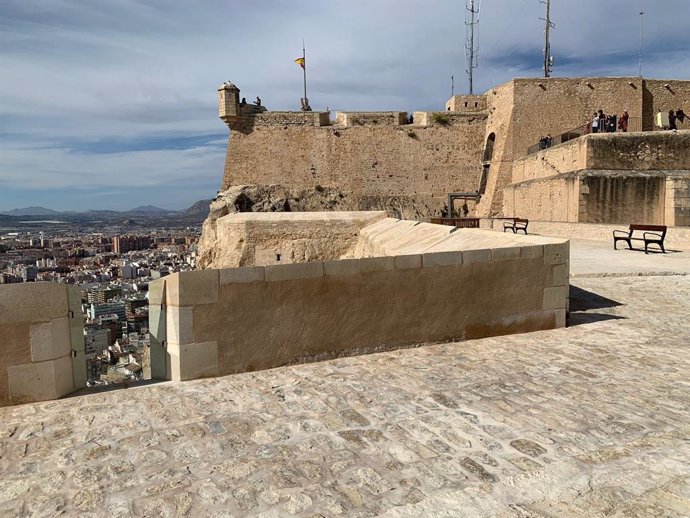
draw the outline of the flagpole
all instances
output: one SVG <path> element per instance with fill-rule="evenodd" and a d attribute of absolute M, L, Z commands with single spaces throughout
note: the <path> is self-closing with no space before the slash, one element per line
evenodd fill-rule
<path fill-rule="evenodd" d="M 304 41 L 303 39 L 303 69 L 304 91 L 304 100 L 305 106 L 308 106 L 307 90 L 306 69 L 306 53 Z"/>

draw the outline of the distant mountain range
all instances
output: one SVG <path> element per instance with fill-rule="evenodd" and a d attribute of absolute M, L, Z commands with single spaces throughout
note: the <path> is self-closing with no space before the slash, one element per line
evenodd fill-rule
<path fill-rule="evenodd" d="M 210 200 L 202 200 L 197 202 L 187 209 L 179 211 L 165 209 L 150 205 L 140 206 L 124 211 L 112 211 L 114 210 L 103 211 L 89 210 L 81 212 L 73 211 L 57 211 L 43 207 L 35 206 L 22 208 L 18 208 L 7 211 L 0 211 L 0 215 L 19 217 L 28 216 L 51 216 L 70 215 L 94 213 L 95 212 L 101 213 L 105 212 L 109 213 L 126 215 L 131 214 L 146 214 L 150 215 L 177 214 L 182 214 L 186 216 L 201 217 L 205 218 L 208 215 Z"/>

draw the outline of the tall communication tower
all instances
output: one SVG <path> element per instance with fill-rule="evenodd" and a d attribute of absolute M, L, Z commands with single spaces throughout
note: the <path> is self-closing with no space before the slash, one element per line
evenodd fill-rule
<path fill-rule="evenodd" d="M 541 3 L 546 5 L 546 18 L 541 18 L 539 19 L 545 22 L 545 36 L 544 59 L 544 77 L 550 78 L 553 67 L 553 57 L 551 53 L 550 34 L 551 29 L 555 29 L 555 24 L 551 22 L 551 0 L 540 0 Z"/>
<path fill-rule="evenodd" d="M 478 67 L 478 47 L 475 47 L 475 27 L 479 22 L 480 0 L 466 0 L 466 15 L 465 19 L 466 31 L 466 43 L 465 47 L 466 61 L 466 71 L 468 75 L 469 87 L 469 94 L 473 96 L 473 70 Z"/>

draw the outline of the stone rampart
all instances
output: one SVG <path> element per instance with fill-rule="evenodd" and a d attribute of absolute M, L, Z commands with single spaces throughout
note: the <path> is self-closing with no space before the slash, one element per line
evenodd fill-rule
<path fill-rule="evenodd" d="M 363 126 L 398 126 L 406 124 L 407 112 L 338 112 L 336 116 L 336 124 L 344 127 Z"/>
<path fill-rule="evenodd" d="M 226 268 L 298 263 L 338 259 L 353 253 L 361 228 L 387 216 L 384 211 L 374 212 L 303 212 L 233 213 L 217 219 L 214 236 L 209 236 L 210 229 L 205 228 L 200 244 L 199 265 L 203 268 Z"/>
<path fill-rule="evenodd" d="M 690 210 L 688 182 L 690 175 L 690 131 L 589 135 L 514 161 L 513 166 L 513 184 L 504 187 L 503 214 L 543 221 L 560 221 L 590 223 L 641 223 L 677 226 L 690 224 Z"/>
<path fill-rule="evenodd" d="M 150 287 L 152 344 L 152 372 L 155 377 L 182 380 L 264 369 L 292 363 L 381 350 L 430 342 L 465 339 L 564 327 L 568 295 L 568 242 L 547 238 L 502 235 L 489 231 L 469 230 L 453 232 L 452 228 L 414 222 L 386 219 L 362 229 L 358 251 L 364 255 L 378 253 L 376 257 L 178 273 L 153 282 Z"/>
<path fill-rule="evenodd" d="M 234 185 L 267 185 L 280 184 L 293 189 L 313 189 L 317 186 L 337 188 L 354 198 L 374 200 L 392 196 L 409 196 L 432 208 L 430 215 L 439 215 L 445 204 L 447 192 L 476 191 L 481 173 L 480 162 L 482 153 L 485 118 L 479 116 L 455 118 L 449 125 L 437 124 L 427 127 L 416 125 L 392 126 L 373 126 L 369 125 L 346 127 L 335 126 L 323 127 L 288 125 L 254 126 L 252 132 L 231 131 L 223 183 L 223 191 Z"/>
<path fill-rule="evenodd" d="M 81 302 L 81 292 L 77 287 L 51 283 L 23 283 L 19 284 L 0 285 L 0 379 L 0 406 L 4 405 L 56 399 L 85 386 L 86 382 L 86 370 Z"/>

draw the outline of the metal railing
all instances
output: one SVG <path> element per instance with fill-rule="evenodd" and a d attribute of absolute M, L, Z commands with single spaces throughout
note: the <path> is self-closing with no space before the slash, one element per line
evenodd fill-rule
<path fill-rule="evenodd" d="M 450 226 L 454 226 L 457 228 L 480 228 L 480 218 L 431 218 L 430 221 L 433 224 L 437 224 Z"/>
<path fill-rule="evenodd" d="M 540 151 L 566 142 L 580 137 L 584 135 L 592 133 L 591 122 L 575 128 L 553 137 L 545 141 L 540 142 L 529 147 L 527 151 L 527 155 L 531 155 Z M 643 131 L 642 122 L 642 117 L 629 117 L 627 132 L 639 132 Z M 614 118 L 612 126 L 599 133 L 609 133 L 622 132 L 618 127 L 618 119 Z M 652 131 L 660 129 L 655 127 Z"/>

